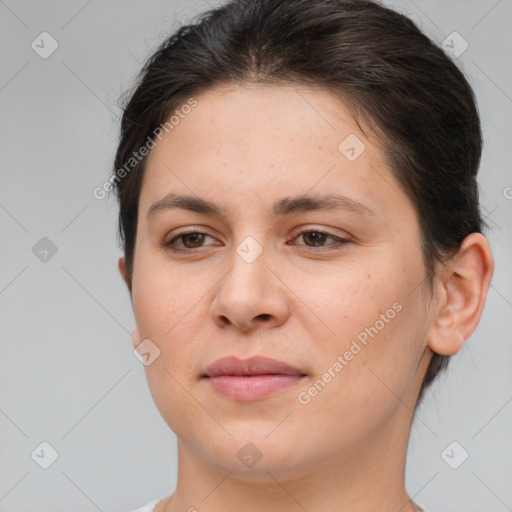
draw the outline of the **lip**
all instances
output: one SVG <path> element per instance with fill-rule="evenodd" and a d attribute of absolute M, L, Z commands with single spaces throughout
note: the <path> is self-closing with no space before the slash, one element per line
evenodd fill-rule
<path fill-rule="evenodd" d="M 299 368 L 277 360 L 259 356 L 255 356 L 248 359 L 242 360 L 235 357 L 226 357 L 219 359 L 207 367 L 206 372 L 202 377 L 207 380 L 215 392 L 232 399 L 245 401 L 262 399 L 271 395 L 278 391 L 295 385 L 307 375 Z"/>

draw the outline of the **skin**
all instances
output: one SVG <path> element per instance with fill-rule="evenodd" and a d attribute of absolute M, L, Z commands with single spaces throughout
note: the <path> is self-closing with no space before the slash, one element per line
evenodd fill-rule
<path fill-rule="evenodd" d="M 408 512 L 416 510 L 404 487 L 405 458 L 413 413 L 420 387 L 433 352 L 455 354 L 479 322 L 493 268 L 491 252 L 483 234 L 470 234 L 454 257 L 438 268 L 432 298 L 425 280 L 418 221 L 412 204 L 386 164 L 382 147 L 368 128 L 363 135 L 341 100 L 326 91 L 302 87 L 229 84 L 212 88 L 197 96 L 198 105 L 151 149 L 141 191 L 131 299 L 135 316 L 134 347 L 148 337 L 161 353 L 145 370 L 150 389 L 160 413 L 178 438 L 178 479 L 175 493 L 158 504 L 156 512 L 237 510 L 241 504 L 244 511 L 349 510 L 353 512 Z M 241 402 L 217 394 L 202 376 L 208 364 L 230 354 L 243 359 L 261 354 L 302 368 L 307 375 L 301 383 L 260 400 Z M 375 215 L 346 210 L 297 212 L 281 218 L 267 213 L 278 198 L 303 194 L 340 193 L 367 206 Z M 319 380 L 365 328 L 371 326 L 397 302 L 402 308 L 307 405 L 299 402 L 297 395 Z M 173 208 L 162 210 L 147 219 L 147 210 L 169 192 L 198 196 L 224 206 L 227 215 L 220 217 Z M 337 147 L 349 134 L 355 134 L 367 147 L 355 161 L 349 161 Z M 162 246 L 187 226 L 207 235 L 203 240 L 180 238 L 175 244 L 190 251 L 178 254 Z M 263 251 L 251 264 L 238 255 L 236 249 L 249 236 L 258 241 Z M 242 464 L 236 453 L 250 441 L 262 457 L 251 469 Z M 319 240 L 310 234 L 318 230 L 350 240 L 340 247 L 329 237 Z M 120 257 L 119 269 L 126 282 L 125 261 Z"/>

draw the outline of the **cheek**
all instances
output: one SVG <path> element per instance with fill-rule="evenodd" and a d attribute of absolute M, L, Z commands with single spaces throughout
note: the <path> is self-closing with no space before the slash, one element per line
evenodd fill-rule
<path fill-rule="evenodd" d="M 327 407 L 342 415 L 351 413 L 384 415 L 386 407 L 394 406 L 401 403 L 395 396 L 404 397 L 415 377 L 417 365 L 423 350 L 424 305 L 420 288 L 412 293 L 413 285 L 423 273 L 421 265 L 411 264 L 408 274 L 403 272 L 401 264 L 388 264 L 382 259 L 380 266 L 374 265 L 372 269 L 354 268 L 329 281 L 326 289 L 322 291 L 310 281 L 308 298 L 317 299 L 314 308 L 322 320 L 331 330 L 316 340 L 312 348 L 311 359 L 315 361 L 318 372 L 315 389 L 311 389 L 312 399 L 320 409 Z M 298 293 L 307 293 L 305 289 Z"/>
<path fill-rule="evenodd" d="M 198 375 L 198 356 L 205 351 L 208 338 L 200 333 L 205 327 L 205 303 L 203 298 L 211 286 L 203 275 L 199 275 L 190 272 L 186 273 L 177 266 L 163 264 L 161 260 L 141 251 L 136 260 L 132 292 L 134 314 L 142 339 L 148 338 L 160 349 L 160 354 L 151 365 L 145 367 L 147 380 L 154 399 L 162 413 L 167 410 L 165 417 L 171 419 L 175 416 L 176 406 L 189 403 L 190 397 L 183 387 L 188 388 Z M 179 407 L 183 417 L 194 413 L 197 408 L 190 403 L 190 407 Z"/>
<path fill-rule="evenodd" d="M 185 435 L 187 430 L 194 431 L 194 425 L 204 424 L 205 418 L 201 417 L 201 410 L 193 400 L 189 390 L 192 379 L 196 378 L 197 368 L 191 355 L 201 351 L 194 339 L 200 339 L 197 333 L 201 324 L 195 317 L 194 305 L 198 306 L 198 295 L 182 285 L 178 284 L 167 275 L 164 276 L 154 268 L 145 275 L 141 271 L 133 291 L 133 307 L 142 338 L 150 338 L 160 351 L 160 355 L 145 369 L 147 382 L 154 401 L 163 418 L 174 432 L 179 435 Z"/>
<path fill-rule="evenodd" d="M 161 258 L 154 258 L 142 250 L 136 259 L 134 268 L 133 291 L 133 307 L 141 334 L 159 340 L 163 343 L 168 339 L 174 337 L 177 331 L 183 331 L 183 327 L 187 326 L 189 330 L 193 325 L 194 309 L 207 289 L 206 284 L 192 274 L 180 271 L 180 267 L 162 264 Z"/>

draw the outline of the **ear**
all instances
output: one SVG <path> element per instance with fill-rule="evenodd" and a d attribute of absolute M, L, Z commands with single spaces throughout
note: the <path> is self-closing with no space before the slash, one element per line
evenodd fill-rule
<path fill-rule="evenodd" d="M 141 342 L 141 338 L 140 333 L 137 327 L 138 326 L 135 326 L 132 331 L 132 339 L 133 347 L 135 348 L 139 347 L 138 346 Z"/>
<path fill-rule="evenodd" d="M 126 266 L 126 262 L 124 257 L 120 257 L 118 261 L 118 268 L 121 275 L 123 279 L 129 290 L 131 296 L 131 287 L 128 279 Z"/>
<path fill-rule="evenodd" d="M 118 261 L 118 268 L 121 275 L 126 284 L 130 288 L 129 284 L 127 280 L 127 274 L 125 261 L 125 257 L 120 257 Z M 139 345 L 141 341 L 141 337 L 137 327 L 132 330 L 132 342 L 135 349 Z"/>
<path fill-rule="evenodd" d="M 120 273 L 122 277 L 126 284 L 126 272 L 125 259 L 124 257 L 120 257 L 118 261 L 118 268 Z"/>
<path fill-rule="evenodd" d="M 481 233 L 472 233 L 465 238 L 457 254 L 450 259 L 441 270 L 438 277 L 441 281 L 439 288 L 437 314 L 428 336 L 428 347 L 433 351 L 442 355 L 452 355 L 459 351 L 465 341 L 474 331 L 480 319 L 493 272 L 494 267 L 492 254 L 486 238 Z"/>

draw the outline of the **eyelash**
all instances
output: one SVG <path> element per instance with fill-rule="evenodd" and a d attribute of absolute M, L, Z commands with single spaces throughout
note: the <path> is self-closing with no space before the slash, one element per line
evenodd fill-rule
<path fill-rule="evenodd" d="M 193 234 L 211 236 L 206 233 L 195 230 L 188 230 L 190 231 L 183 232 L 173 238 L 169 241 L 162 244 L 164 248 L 176 253 L 186 253 L 195 252 L 202 247 L 194 248 L 184 248 L 179 249 L 174 245 L 177 240 L 181 239 L 185 236 Z M 341 249 L 346 244 L 351 242 L 349 240 L 318 229 L 306 229 L 295 235 L 294 240 L 307 233 L 319 233 L 335 240 L 335 243 L 331 244 L 337 249 Z M 314 251 L 326 251 L 325 246 L 320 247 L 308 246 L 304 244 L 300 244 Z"/>

